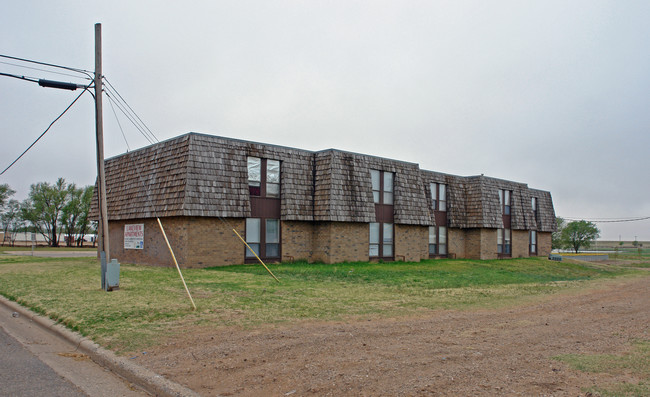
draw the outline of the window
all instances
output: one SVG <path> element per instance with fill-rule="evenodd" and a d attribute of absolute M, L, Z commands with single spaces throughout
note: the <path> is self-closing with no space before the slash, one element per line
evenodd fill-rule
<path fill-rule="evenodd" d="M 280 197 L 280 162 L 276 160 L 267 160 L 266 175 L 266 197 Z"/>
<path fill-rule="evenodd" d="M 536 233 L 536 231 L 530 231 L 530 247 L 529 251 L 531 255 L 535 255 L 537 252 Z"/>
<path fill-rule="evenodd" d="M 446 195 L 447 187 L 445 184 L 435 183 L 430 183 L 430 189 L 432 200 L 432 210 L 445 211 L 447 210 L 446 201 Z"/>
<path fill-rule="evenodd" d="M 260 196 L 261 192 L 261 159 L 254 157 L 249 157 L 247 162 L 248 166 L 248 182 L 250 195 L 256 196 Z"/>
<path fill-rule="evenodd" d="M 502 256 L 507 256 L 511 255 L 511 229 L 497 229 L 497 253 Z"/>
<path fill-rule="evenodd" d="M 508 190 L 499 190 L 499 199 L 502 209 L 502 214 L 505 215 L 510 215 L 511 213 L 511 200 L 512 192 Z"/>
<path fill-rule="evenodd" d="M 429 226 L 429 256 L 442 256 L 447 255 L 447 228 L 443 226 L 438 227 L 434 226 Z"/>
<path fill-rule="evenodd" d="M 276 198 L 280 198 L 280 161 L 277 160 L 263 159 L 255 157 L 248 157 L 247 161 L 248 167 L 248 182 L 250 195 L 263 197 Z"/>
<path fill-rule="evenodd" d="M 280 221 L 275 219 L 246 218 L 246 242 L 259 258 L 280 258 Z M 246 258 L 255 258 L 255 255 L 246 248 Z"/>
<path fill-rule="evenodd" d="M 279 257 L 279 247 L 280 239 L 279 220 L 277 219 L 266 219 L 265 242 L 265 246 L 266 250 L 265 255 L 267 257 Z"/>
<path fill-rule="evenodd" d="M 436 255 L 437 253 L 437 236 L 436 229 L 438 229 L 434 226 L 430 226 L 429 229 L 429 252 L 430 256 Z"/>
<path fill-rule="evenodd" d="M 369 257 L 379 257 L 379 252 L 380 240 L 379 242 L 380 230 L 379 223 L 370 223 L 369 236 L 369 243 L 370 241 L 369 250 Z"/>
<path fill-rule="evenodd" d="M 383 236 L 382 253 L 382 257 L 393 257 L 393 223 L 383 223 Z"/>
<path fill-rule="evenodd" d="M 538 219 L 538 206 L 537 199 L 536 197 L 532 197 L 531 202 L 532 209 L 534 214 L 534 218 L 537 219 Z"/>
<path fill-rule="evenodd" d="M 259 256 L 260 254 L 260 234 L 261 236 L 260 227 L 260 219 L 256 218 L 246 218 L 246 242 L 255 253 Z M 246 258 L 254 258 L 255 255 L 247 249 L 246 252 Z"/>
<path fill-rule="evenodd" d="M 394 200 L 393 194 L 394 188 L 394 173 L 376 170 L 370 170 L 373 195 L 373 200 L 375 204 L 381 204 L 392 205 Z"/>
<path fill-rule="evenodd" d="M 369 224 L 369 257 L 374 258 L 393 258 L 393 241 L 394 237 L 393 230 L 393 223 L 384 223 L 374 222 Z"/>

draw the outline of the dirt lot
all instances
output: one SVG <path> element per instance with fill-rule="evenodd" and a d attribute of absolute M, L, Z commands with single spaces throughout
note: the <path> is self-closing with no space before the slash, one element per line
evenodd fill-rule
<path fill-rule="evenodd" d="M 384 319 L 343 322 L 309 323 L 253 330 L 223 329 L 216 331 L 203 328 L 190 330 L 184 335 L 138 355 L 136 361 L 204 395 L 282 396 L 286 395 L 377 396 L 449 395 L 460 396 L 480 395 L 583 396 L 581 388 L 595 385 L 604 386 L 611 382 L 640 382 L 630 374 L 608 375 L 587 373 L 574 370 L 551 357 L 565 353 L 596 354 L 626 352 L 635 338 L 650 339 L 650 277 L 602 282 L 590 288 L 545 297 L 513 307 L 478 311 L 444 311 L 428 312 L 416 318 Z"/>

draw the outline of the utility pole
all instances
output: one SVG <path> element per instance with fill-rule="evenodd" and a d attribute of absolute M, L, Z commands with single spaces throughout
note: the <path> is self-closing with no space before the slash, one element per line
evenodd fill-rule
<path fill-rule="evenodd" d="M 105 281 L 106 263 L 110 261 L 109 236 L 107 209 L 104 163 L 103 130 L 103 119 L 102 96 L 103 87 L 102 78 L 102 62 L 101 39 L 101 23 L 95 23 L 95 72 L 94 79 L 95 95 L 96 127 L 96 140 L 97 156 L 99 215 L 100 215 L 98 231 L 98 247 L 100 254 L 102 269 L 102 287 L 104 287 Z"/>

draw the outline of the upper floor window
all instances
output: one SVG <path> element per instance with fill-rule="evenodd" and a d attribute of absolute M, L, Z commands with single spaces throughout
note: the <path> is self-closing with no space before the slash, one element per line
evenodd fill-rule
<path fill-rule="evenodd" d="M 502 211 L 503 215 L 510 215 L 511 213 L 511 200 L 512 192 L 508 190 L 499 190 L 499 196 L 500 204 L 502 208 Z"/>
<path fill-rule="evenodd" d="M 447 210 L 446 201 L 446 197 L 447 185 L 439 183 L 430 183 L 430 189 L 432 200 L 432 210 L 445 211 Z"/>
<path fill-rule="evenodd" d="M 251 196 L 256 196 L 276 198 L 280 196 L 280 161 L 277 160 L 263 159 L 255 157 L 248 157 L 247 161 L 248 173 L 248 179 L 249 191 Z"/>
<path fill-rule="evenodd" d="M 373 195 L 373 200 L 375 204 L 382 204 L 393 205 L 394 178 L 394 173 L 390 172 L 375 170 L 371 170 L 370 169 Z"/>
<path fill-rule="evenodd" d="M 531 202 L 531 204 L 535 219 L 539 218 L 538 217 L 538 206 L 537 199 L 536 197 L 532 197 Z"/>

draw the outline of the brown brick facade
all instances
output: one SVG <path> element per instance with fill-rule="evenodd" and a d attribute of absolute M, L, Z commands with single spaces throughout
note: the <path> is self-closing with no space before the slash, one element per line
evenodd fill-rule
<path fill-rule="evenodd" d="M 282 253 L 283 261 L 300 260 L 305 260 L 310 261 L 313 253 L 313 242 L 314 228 L 311 223 L 306 222 L 286 221 L 281 222 Z"/>
<path fill-rule="evenodd" d="M 160 218 L 177 260 L 182 267 L 207 267 L 240 264 L 244 263 L 246 248 L 232 230 L 236 230 L 245 239 L 245 219 L 233 218 L 222 221 L 218 218 L 171 217 Z M 364 223 L 281 221 L 282 261 L 303 260 L 310 262 L 335 263 L 369 260 L 369 225 Z M 155 219 L 110 222 L 111 256 L 124 263 L 138 263 L 161 266 L 173 266 L 173 260 Z M 465 229 L 449 228 L 448 233 L 448 252 L 458 258 L 481 259 L 497 259 L 497 229 Z M 428 258 L 428 227 L 408 225 L 395 225 L 395 240 L 394 245 L 395 259 L 417 262 Z M 124 228 L 125 224 L 144 224 L 144 249 L 124 249 Z M 529 257 L 529 231 L 512 230 L 512 258 Z M 551 250 L 551 233 L 538 233 L 538 256 L 547 256 Z"/>
<path fill-rule="evenodd" d="M 394 247 L 395 253 L 395 259 L 399 260 L 403 259 L 409 262 L 416 262 L 428 258 L 428 227 L 404 225 L 395 225 L 394 234 L 395 232 L 395 243 Z"/>

